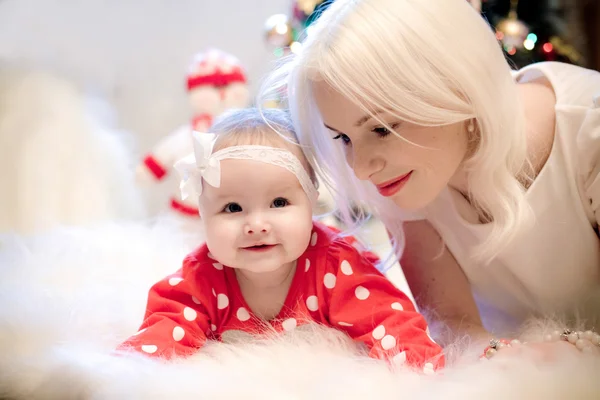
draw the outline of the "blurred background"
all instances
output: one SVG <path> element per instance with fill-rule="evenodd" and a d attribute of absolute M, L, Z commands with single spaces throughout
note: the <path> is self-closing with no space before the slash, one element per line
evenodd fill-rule
<path fill-rule="evenodd" d="M 177 0 L 0 0 L 0 232 L 37 233 L 62 224 L 85 225 L 104 221 L 148 218 L 169 210 L 194 229 L 197 220 L 192 206 L 180 203 L 174 198 L 177 187 L 169 166 L 170 159 L 187 147 L 175 149 L 175 144 L 195 123 L 208 123 L 224 109 L 235 104 L 250 105 L 262 78 L 284 54 L 300 51 L 302 35 L 320 11 L 326 9 L 331 2 L 327 0 Z M 510 62 L 518 68 L 537 61 L 556 60 L 600 70 L 600 0 L 470 0 L 472 4 L 492 26 Z M 226 104 L 209 103 L 213 93 L 220 93 Z M 385 243 L 385 232 L 380 229 L 373 237 Z M 330 198 L 323 195 L 324 209 L 332 206 Z M 218 52 L 206 53 L 211 48 Z"/>
<path fill-rule="evenodd" d="M 164 0 L 34 0 L 0 0 L 0 60 L 24 60 L 34 65 L 59 72 L 88 91 L 104 98 L 114 107 L 120 127 L 135 134 L 136 144 L 140 152 L 146 152 L 161 138 L 189 118 L 184 80 L 190 60 L 194 54 L 210 46 L 229 52 L 240 59 L 247 71 L 251 94 L 255 93 L 262 76 L 270 69 L 272 61 L 281 53 L 266 43 L 265 24 L 270 15 L 282 14 L 293 20 L 302 19 L 294 12 L 295 7 L 310 12 L 325 2 L 316 0 L 226 0 L 220 1 L 198 0 L 179 0 L 175 3 Z M 600 0 L 472 0 L 490 22 L 499 28 L 498 37 L 509 44 L 504 48 L 519 66 L 539 60 L 554 60 L 567 61 L 593 68 L 600 69 Z M 514 20 L 510 14 L 512 5 L 515 11 Z"/>

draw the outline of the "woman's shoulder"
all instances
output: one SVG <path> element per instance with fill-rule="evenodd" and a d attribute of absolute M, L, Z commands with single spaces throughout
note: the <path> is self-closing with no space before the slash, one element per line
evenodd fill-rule
<path fill-rule="evenodd" d="M 529 65 L 515 72 L 515 80 L 520 83 L 546 83 L 555 95 L 557 107 L 564 106 L 575 106 L 588 107 L 592 104 L 592 100 L 600 91 L 600 72 L 593 70 L 569 64 L 557 62 L 541 62 Z"/>
<path fill-rule="evenodd" d="M 587 112 L 597 106 L 600 93 L 600 72 L 572 65 L 556 62 L 543 62 L 530 65 L 516 72 L 516 81 L 520 84 L 527 127 L 527 137 L 529 152 L 529 156 L 536 174 L 541 171 L 551 154 L 556 135 L 563 136 L 569 143 L 583 133 L 581 128 Z"/>

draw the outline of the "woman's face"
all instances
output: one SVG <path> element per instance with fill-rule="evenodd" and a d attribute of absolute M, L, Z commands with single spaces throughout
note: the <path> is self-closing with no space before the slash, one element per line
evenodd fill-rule
<path fill-rule="evenodd" d="M 468 151 L 468 140 L 464 122 L 440 127 L 425 127 L 399 120 L 384 110 L 376 111 L 377 116 L 393 128 L 402 138 L 394 134 L 368 115 L 352 102 L 323 81 L 313 82 L 313 91 L 317 105 L 325 125 L 334 140 L 344 149 L 347 162 L 358 179 L 371 181 L 375 185 L 382 196 L 390 197 L 401 209 L 419 209 L 433 201 L 444 188 L 459 177 L 460 166 Z"/>

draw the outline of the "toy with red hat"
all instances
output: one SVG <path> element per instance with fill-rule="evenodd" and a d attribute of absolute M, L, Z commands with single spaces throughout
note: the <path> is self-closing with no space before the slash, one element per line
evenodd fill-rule
<path fill-rule="evenodd" d="M 210 128 L 214 119 L 228 109 L 248 107 L 250 101 L 250 97 L 246 73 L 240 62 L 235 56 L 215 48 L 211 48 L 195 55 L 190 63 L 186 77 L 186 82 L 191 115 L 190 122 L 179 128 L 158 142 L 144 158 L 137 171 L 138 180 L 142 183 L 157 182 L 167 177 L 173 169 L 173 165 L 177 160 L 186 156 L 193 151 L 191 131 L 195 130 L 201 132 L 207 132 Z M 181 199 L 178 186 L 173 188 L 173 192 L 169 204 L 169 210 L 179 215 L 196 220 L 199 216 L 198 208 L 196 203 L 197 199 L 191 198 Z"/>

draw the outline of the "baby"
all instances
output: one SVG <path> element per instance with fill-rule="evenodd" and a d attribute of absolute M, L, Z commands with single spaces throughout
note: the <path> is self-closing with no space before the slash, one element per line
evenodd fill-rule
<path fill-rule="evenodd" d="M 318 197 L 314 173 L 296 142 L 292 125 L 285 110 L 243 109 L 226 114 L 212 128 L 212 133 L 194 133 L 194 154 L 178 162 L 176 167 L 182 174 L 182 192 L 197 196 L 207 242 L 187 256 L 180 270 L 151 287 L 144 320 L 139 331 L 120 346 L 121 350 L 131 349 L 156 357 L 186 356 L 198 351 L 209 340 L 225 340 L 241 333 L 256 335 L 264 333 L 290 331 L 305 323 L 317 323 L 338 329 L 367 346 L 371 357 L 409 364 L 430 373 L 443 364 L 442 350 L 428 335 L 426 321 L 415 309 L 410 299 L 383 276 L 374 265 L 376 257 L 353 246 L 355 239 L 340 236 L 338 232 L 313 220 L 312 212 Z"/>

